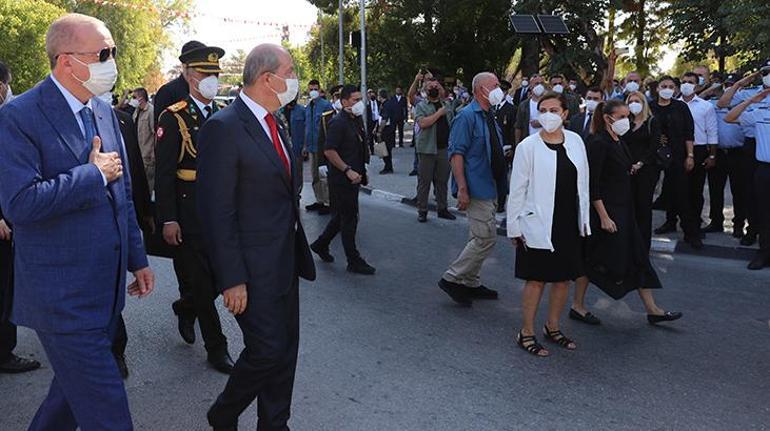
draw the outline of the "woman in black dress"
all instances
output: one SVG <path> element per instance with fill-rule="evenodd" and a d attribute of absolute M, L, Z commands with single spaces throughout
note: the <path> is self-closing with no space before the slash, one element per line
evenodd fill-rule
<path fill-rule="evenodd" d="M 562 128 L 568 112 L 566 99 L 558 93 L 546 93 L 538 103 L 542 131 L 526 138 L 518 145 L 514 158 L 507 212 L 508 216 L 508 235 L 517 247 L 515 267 L 516 277 L 526 281 L 522 299 L 523 318 L 522 329 L 517 335 L 517 344 L 528 352 L 538 356 L 546 356 L 550 354 L 537 340 L 535 334 L 535 321 L 537 309 L 546 283 L 551 283 L 548 318 L 543 330 L 546 339 L 572 351 L 578 346 L 559 331 L 560 318 L 569 294 L 569 282 L 584 275 L 581 237 L 589 234 L 588 166 L 584 143 L 579 135 Z"/>
<path fill-rule="evenodd" d="M 598 104 L 592 124 L 593 133 L 588 142 L 588 155 L 590 170 L 590 189 L 592 206 L 591 223 L 593 234 L 586 242 L 586 271 L 592 283 L 616 300 L 620 299 L 633 290 L 638 290 L 647 312 L 648 320 L 651 324 L 679 319 L 683 314 L 677 312 L 666 312 L 655 303 L 652 290 L 663 287 L 649 260 L 649 253 L 644 243 L 637 224 L 630 176 L 636 173 L 632 168 L 634 161 L 628 147 L 621 139 L 631 128 L 629 107 L 623 102 L 616 99 Z"/>

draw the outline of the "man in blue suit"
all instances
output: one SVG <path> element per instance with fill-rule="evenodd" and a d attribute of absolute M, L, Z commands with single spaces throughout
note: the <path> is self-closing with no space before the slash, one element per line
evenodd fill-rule
<path fill-rule="evenodd" d="M 332 104 L 325 99 L 320 97 L 320 84 L 318 80 L 312 79 L 308 85 L 310 100 L 305 108 L 305 126 L 306 130 L 304 140 L 304 146 L 310 157 L 310 166 L 312 177 L 312 185 L 316 202 L 305 207 L 307 211 L 318 211 L 321 215 L 329 214 L 329 196 L 328 185 L 325 180 L 322 180 L 319 169 L 326 164 L 323 154 L 324 149 L 323 144 L 319 139 L 322 132 L 322 118 L 326 112 L 333 111 Z"/>
<path fill-rule="evenodd" d="M 30 430 L 132 430 L 132 425 L 125 389 L 111 350 L 115 326 L 125 302 L 125 293 L 144 296 L 153 290 L 154 280 L 146 258 L 132 200 L 130 178 L 123 175 L 127 160 L 118 122 L 109 105 L 95 96 L 110 90 L 117 77 L 115 62 L 116 48 L 109 31 L 101 21 L 85 15 L 68 14 L 52 23 L 46 36 L 46 51 L 52 67 L 51 75 L 35 87 L 13 101 L 0 112 L 0 204 L 7 219 L 14 224 L 15 246 L 15 286 L 12 321 L 36 330 L 55 374 L 49 392 L 30 425 Z M 132 271 L 137 279 L 126 289 L 125 271 Z"/>
<path fill-rule="evenodd" d="M 298 278 L 315 280 L 315 267 L 300 219 L 299 189 L 302 179 L 297 173 L 296 164 L 301 162 L 293 156 L 287 136 L 273 113 L 296 98 L 298 86 L 291 56 L 281 46 L 266 44 L 255 47 L 247 57 L 244 69 L 244 89 L 231 105 L 215 114 L 206 122 L 198 134 L 197 181 L 198 210 L 202 224 L 208 227 L 203 233 L 218 288 L 223 294 L 225 306 L 234 314 L 243 334 L 245 347 L 236 363 L 225 388 L 208 412 L 208 420 L 215 430 L 235 430 L 241 413 L 257 398 L 258 402 L 258 431 L 288 430 L 299 339 Z"/>

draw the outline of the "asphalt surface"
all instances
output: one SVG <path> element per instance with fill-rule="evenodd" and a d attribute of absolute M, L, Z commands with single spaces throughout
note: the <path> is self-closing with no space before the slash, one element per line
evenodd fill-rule
<path fill-rule="evenodd" d="M 513 336 L 520 322 L 522 282 L 513 278 L 513 249 L 503 237 L 483 269 L 484 284 L 500 290 L 500 301 L 478 301 L 469 309 L 457 307 L 435 285 L 446 266 L 462 248 L 467 237 L 466 222 L 430 219 L 428 224 L 417 224 L 412 208 L 362 195 L 359 246 L 364 256 L 378 269 L 374 277 L 348 275 L 339 239 L 333 244 L 334 264 L 318 263 L 318 282 L 301 284 L 302 335 L 292 420 L 292 430 L 331 431 L 582 429 L 601 430 L 760 430 L 770 428 L 770 307 L 770 271 L 748 272 L 741 261 L 678 255 L 654 255 L 654 263 L 665 286 L 656 296 L 661 306 L 685 312 L 685 318 L 668 326 L 649 327 L 639 300 L 633 293 L 620 302 L 612 300 L 591 288 L 587 302 L 604 323 L 599 328 L 565 320 L 562 330 L 577 341 L 580 349 L 572 353 L 552 346 L 551 358 L 533 358 L 514 345 Z M 154 258 L 151 263 L 159 279 L 154 295 L 142 300 L 130 299 L 124 313 L 130 338 L 127 353 L 131 374 L 126 383 L 136 430 L 207 430 L 205 412 L 226 382 L 226 377 L 207 367 L 203 345 L 188 346 L 180 339 L 170 307 L 177 294 L 170 261 Z M 53 373 L 33 332 L 21 328 L 17 353 L 42 359 L 44 368 L 24 375 L 0 375 L 0 431 L 25 430 L 45 394 Z M 233 318 L 220 308 L 233 357 L 242 349 L 241 336 Z M 311 242 L 320 233 L 327 218 L 307 213 L 304 219 Z M 241 429 L 256 429 L 256 409 L 252 405 L 240 419 Z M 538 321 L 543 323 L 544 303 Z"/>

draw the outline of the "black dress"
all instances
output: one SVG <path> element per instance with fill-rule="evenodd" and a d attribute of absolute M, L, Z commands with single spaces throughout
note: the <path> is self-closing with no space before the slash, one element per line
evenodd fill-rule
<path fill-rule="evenodd" d="M 608 215 L 616 224 L 617 232 L 610 233 L 602 229 L 598 213 L 591 205 L 591 225 L 592 235 L 586 240 L 586 272 L 590 281 L 614 299 L 620 299 L 629 292 L 641 288 L 662 288 L 661 284 L 649 260 L 649 254 L 637 224 L 631 185 L 630 168 L 633 162 L 631 154 L 625 143 L 616 141 L 605 131 L 590 137 L 588 145 L 588 153 L 590 172 L 591 201 L 602 200 Z"/>
<path fill-rule="evenodd" d="M 578 219 L 579 215 L 577 183 L 577 169 L 568 157 L 563 144 L 544 144 L 557 153 L 557 163 L 555 193 L 555 201 L 552 226 L 551 241 L 555 251 L 527 248 L 519 246 L 516 255 L 515 272 L 518 279 L 547 282 L 560 282 L 574 280 L 584 275 L 583 263 L 582 242 L 578 228 Z"/>
<path fill-rule="evenodd" d="M 660 169 L 657 164 L 656 153 L 661 134 L 659 122 L 656 117 L 649 117 L 638 129 L 632 130 L 623 136 L 623 141 L 627 144 L 631 154 L 632 163 L 643 162 L 643 166 L 636 174 L 631 177 L 631 184 L 634 201 L 636 220 L 647 250 L 651 249 L 652 225 L 652 205 L 655 189 L 660 176 Z"/>

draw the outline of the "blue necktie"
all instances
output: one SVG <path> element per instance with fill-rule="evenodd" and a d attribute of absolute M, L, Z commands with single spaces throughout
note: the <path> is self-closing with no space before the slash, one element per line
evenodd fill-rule
<path fill-rule="evenodd" d="M 93 139 L 97 134 L 95 123 L 95 119 L 92 110 L 86 106 L 79 111 L 79 114 L 84 126 L 84 133 L 87 147 L 90 151 L 92 145 Z"/>

